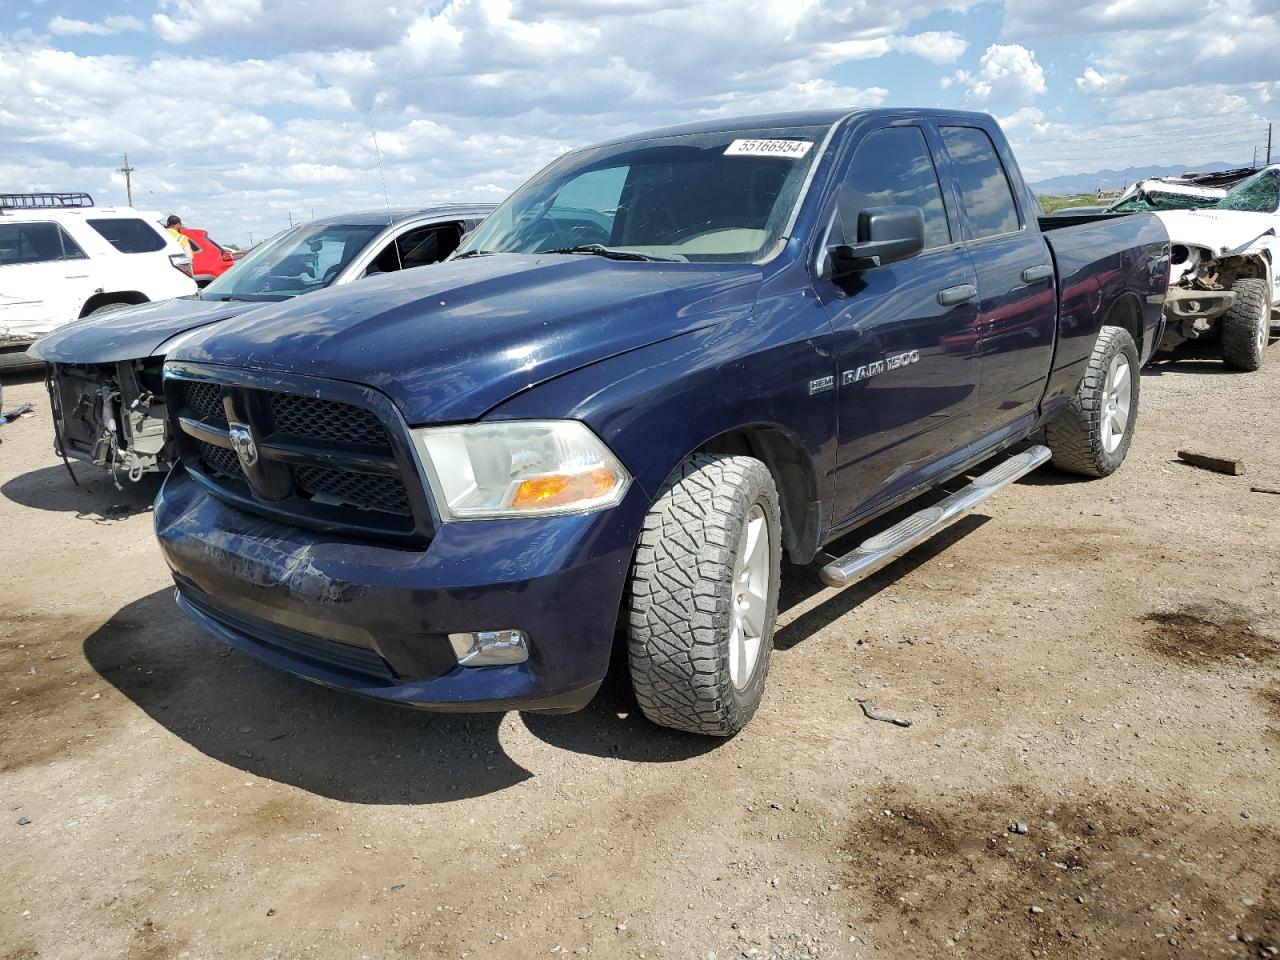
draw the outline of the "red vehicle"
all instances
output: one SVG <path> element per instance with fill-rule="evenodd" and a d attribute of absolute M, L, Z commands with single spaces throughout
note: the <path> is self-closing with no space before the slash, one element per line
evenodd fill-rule
<path fill-rule="evenodd" d="M 193 257 L 193 275 L 198 285 L 203 288 L 232 266 L 236 262 L 232 252 L 223 248 L 210 238 L 205 230 L 183 227 L 181 231 L 191 242 Z"/>

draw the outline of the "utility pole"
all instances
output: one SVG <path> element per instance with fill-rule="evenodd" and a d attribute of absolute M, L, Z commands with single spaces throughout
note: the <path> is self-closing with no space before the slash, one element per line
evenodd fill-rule
<path fill-rule="evenodd" d="M 131 180 L 131 174 L 137 169 L 130 166 L 127 153 L 124 153 L 124 166 L 117 171 L 125 174 L 128 206 L 133 207 Z"/>
<path fill-rule="evenodd" d="M 1268 123 L 1268 130 L 1267 146 L 1266 157 L 1266 164 L 1271 165 L 1272 147 L 1272 124 Z"/>

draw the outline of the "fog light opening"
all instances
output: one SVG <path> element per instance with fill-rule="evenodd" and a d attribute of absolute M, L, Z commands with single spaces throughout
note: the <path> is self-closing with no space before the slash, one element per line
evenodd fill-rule
<path fill-rule="evenodd" d="M 527 635 L 521 630 L 499 630 L 449 634 L 449 640 L 460 665 L 469 667 L 518 664 L 528 661 Z"/>

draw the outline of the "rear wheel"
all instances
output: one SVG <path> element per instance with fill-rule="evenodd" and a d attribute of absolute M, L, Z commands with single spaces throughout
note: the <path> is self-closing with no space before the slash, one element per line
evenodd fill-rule
<path fill-rule="evenodd" d="M 778 493 L 766 465 L 750 457 L 705 454 L 688 457 L 671 475 L 646 519 L 631 571 L 626 622 L 630 674 L 637 699 L 645 715 L 655 723 L 685 731 L 716 736 L 732 736 L 750 720 L 762 699 L 771 651 L 779 590 L 781 541 Z"/>
<path fill-rule="evenodd" d="M 1085 373 L 1070 403 L 1045 428 L 1046 442 L 1052 452 L 1054 466 L 1061 470 L 1093 477 L 1107 477 L 1121 465 L 1130 446 L 1139 406 L 1139 358 L 1136 345 L 1128 332 L 1118 327 L 1104 327 L 1099 334 Z"/>
<path fill-rule="evenodd" d="M 1258 370 L 1262 365 L 1270 331 L 1271 313 L 1268 288 L 1265 280 L 1249 278 L 1237 280 L 1232 288 L 1236 295 L 1232 305 L 1221 318 L 1221 340 L 1223 361 L 1229 368 L 1249 372 Z"/>

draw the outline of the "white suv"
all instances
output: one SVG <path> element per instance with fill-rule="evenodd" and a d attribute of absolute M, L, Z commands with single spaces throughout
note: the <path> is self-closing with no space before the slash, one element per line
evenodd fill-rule
<path fill-rule="evenodd" d="M 124 207 L 96 207 L 88 194 L 0 194 L 0 368 L 29 364 L 24 348 L 49 331 L 81 317 L 122 306 L 195 294 L 198 288 L 191 276 L 191 259 L 173 237 L 158 224 L 159 215 Z"/>

